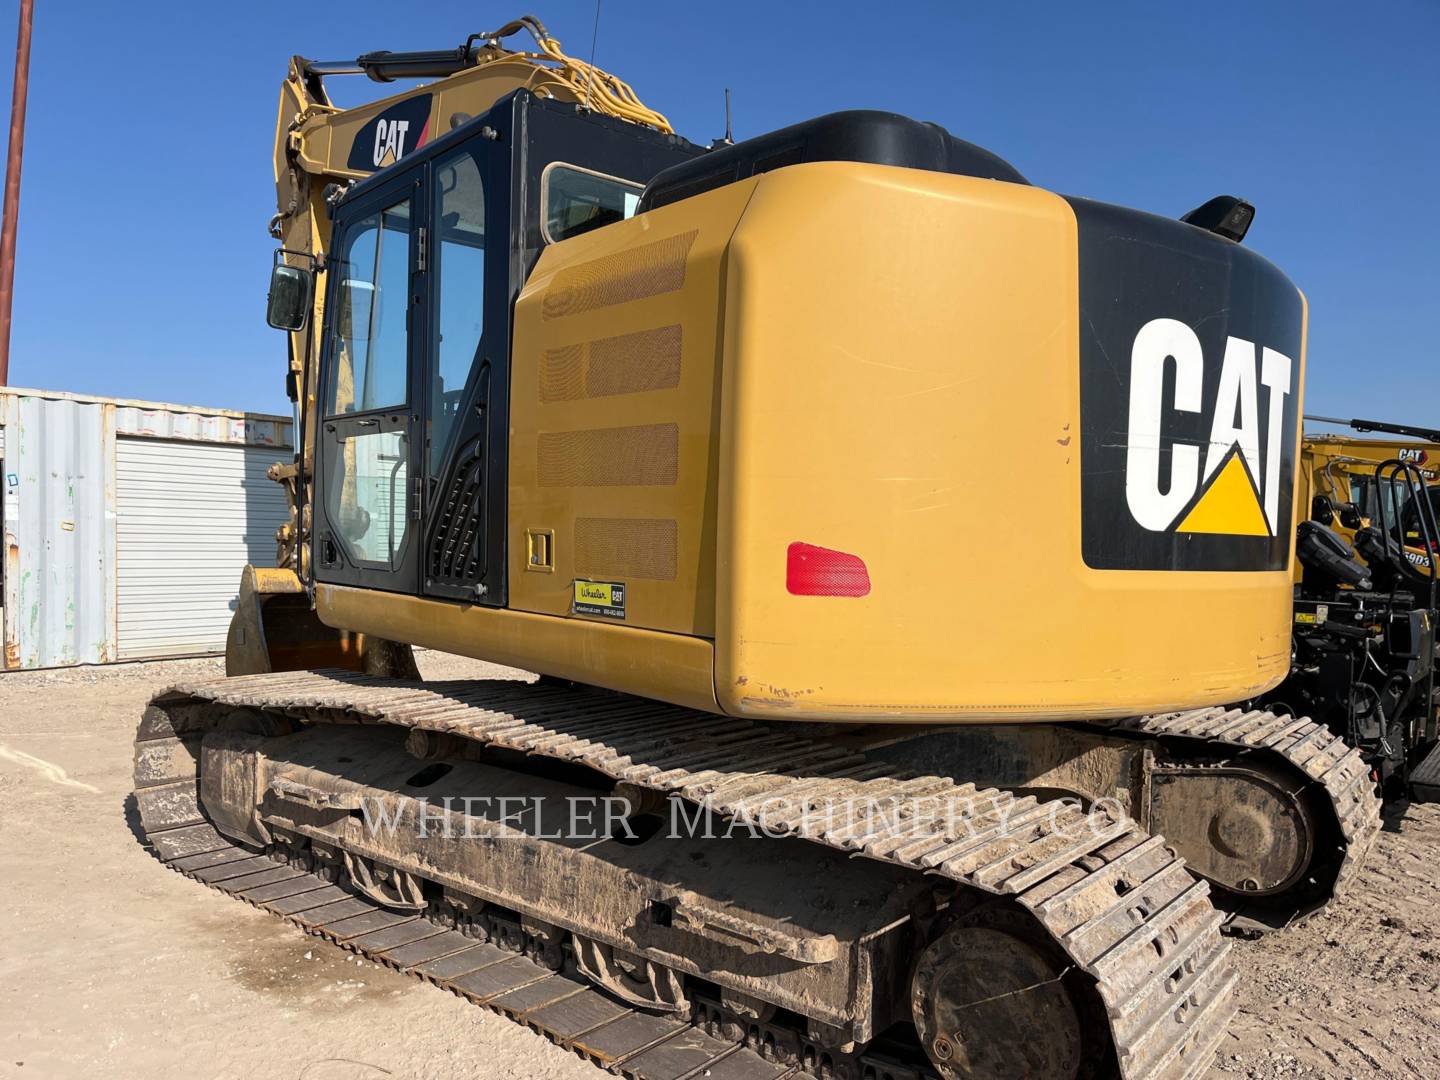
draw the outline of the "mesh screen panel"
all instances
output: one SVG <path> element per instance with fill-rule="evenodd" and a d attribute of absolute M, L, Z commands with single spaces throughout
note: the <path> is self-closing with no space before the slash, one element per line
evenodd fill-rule
<path fill-rule="evenodd" d="M 626 579 L 674 580 L 677 572 L 677 522 L 672 519 L 578 518 L 575 522 L 575 570 L 580 575 Z"/>
<path fill-rule="evenodd" d="M 541 487 L 629 486 L 674 486 L 678 477 L 678 424 L 667 423 L 574 431 L 539 433 L 537 445 L 537 480 Z"/>
<path fill-rule="evenodd" d="M 567 346 L 548 350 L 542 356 L 539 375 L 539 397 L 543 404 L 675 388 L 679 384 L 682 340 L 682 332 L 679 324 L 596 340 L 580 345 Z"/>
<path fill-rule="evenodd" d="M 580 344 L 546 350 L 542 355 L 539 370 L 539 400 L 543 403 L 577 400 L 585 397 L 584 378 L 584 355 L 588 347 Z"/>
<path fill-rule="evenodd" d="M 564 269 L 558 272 L 542 303 L 542 317 L 548 320 L 624 303 L 678 290 L 684 286 L 687 255 L 698 234 L 698 230 L 691 231 Z"/>

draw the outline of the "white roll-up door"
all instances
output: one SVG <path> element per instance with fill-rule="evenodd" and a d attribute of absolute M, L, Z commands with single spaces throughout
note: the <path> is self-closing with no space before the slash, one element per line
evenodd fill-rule
<path fill-rule="evenodd" d="M 275 530 L 288 518 L 283 489 L 265 476 L 269 465 L 292 456 L 287 448 L 120 437 L 116 440 L 117 648 L 120 659 L 223 653 L 229 620 L 235 605 L 241 571 L 247 562 L 260 566 L 275 566 Z"/>

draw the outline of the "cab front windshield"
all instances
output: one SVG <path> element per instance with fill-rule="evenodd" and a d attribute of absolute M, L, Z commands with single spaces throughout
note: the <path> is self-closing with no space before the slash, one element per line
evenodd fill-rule
<path fill-rule="evenodd" d="M 1378 485 L 1373 470 L 1363 474 L 1351 474 L 1350 481 L 1351 500 L 1355 503 L 1361 515 L 1378 527 L 1383 522 L 1389 523 L 1392 533 L 1399 532 L 1406 546 L 1423 547 L 1423 534 L 1420 507 L 1411 496 L 1410 486 L 1402 479 L 1387 479 Z M 1440 520 L 1440 484 L 1429 484 L 1425 488 L 1435 522 Z"/>

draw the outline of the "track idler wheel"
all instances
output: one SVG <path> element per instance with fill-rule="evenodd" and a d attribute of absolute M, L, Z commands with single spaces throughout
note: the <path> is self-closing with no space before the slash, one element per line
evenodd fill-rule
<path fill-rule="evenodd" d="M 1093 1011 L 1099 1004 L 1079 984 L 1065 958 L 1021 912 L 981 911 L 950 924 L 920 953 L 911 982 L 913 1019 L 923 1050 L 946 1080 L 1069 1080 L 1094 1075 L 1096 1052 L 1087 1045 L 1086 1032 L 1095 1032 Z M 1098 1031 L 1107 1030 L 1100 1016 Z"/>
<path fill-rule="evenodd" d="M 1319 815 L 1307 811 L 1304 795 L 1307 778 L 1238 761 L 1211 765 L 1157 769 L 1152 788 L 1149 827 L 1180 849 L 1191 869 L 1230 893 L 1252 898 L 1282 895 L 1295 886 L 1312 866 Z"/>

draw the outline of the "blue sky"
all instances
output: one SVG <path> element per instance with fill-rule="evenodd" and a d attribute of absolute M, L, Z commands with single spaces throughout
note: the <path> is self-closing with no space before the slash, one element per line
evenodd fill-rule
<path fill-rule="evenodd" d="M 1247 243 L 1282 267 L 1311 301 L 1307 411 L 1440 425 L 1440 366 L 1434 334 L 1440 311 L 1440 122 L 1439 5 L 1427 0 L 1368 5 L 1332 2 L 1215 6 L 1172 3 L 1020 4 L 666 3 L 603 0 L 596 63 L 626 78 L 685 135 L 703 144 L 723 131 L 723 87 L 731 86 L 737 138 L 844 107 L 880 107 L 935 121 L 1007 158 L 1038 185 L 1176 216 L 1219 192 L 1243 195 L 1259 208 Z M 276 96 L 290 54 L 341 60 L 372 49 L 449 48 L 526 10 L 492 2 L 148 4 L 37 0 L 10 381 L 17 385 L 283 412 L 283 338 L 262 323 L 275 197 L 270 167 Z M 547 0 L 532 7 L 573 54 L 589 55 L 594 1 Z M 384 89 L 361 78 L 345 80 L 340 101 L 353 104 Z M 0 5 L 0 42 L 12 39 L 16 7 Z"/>

